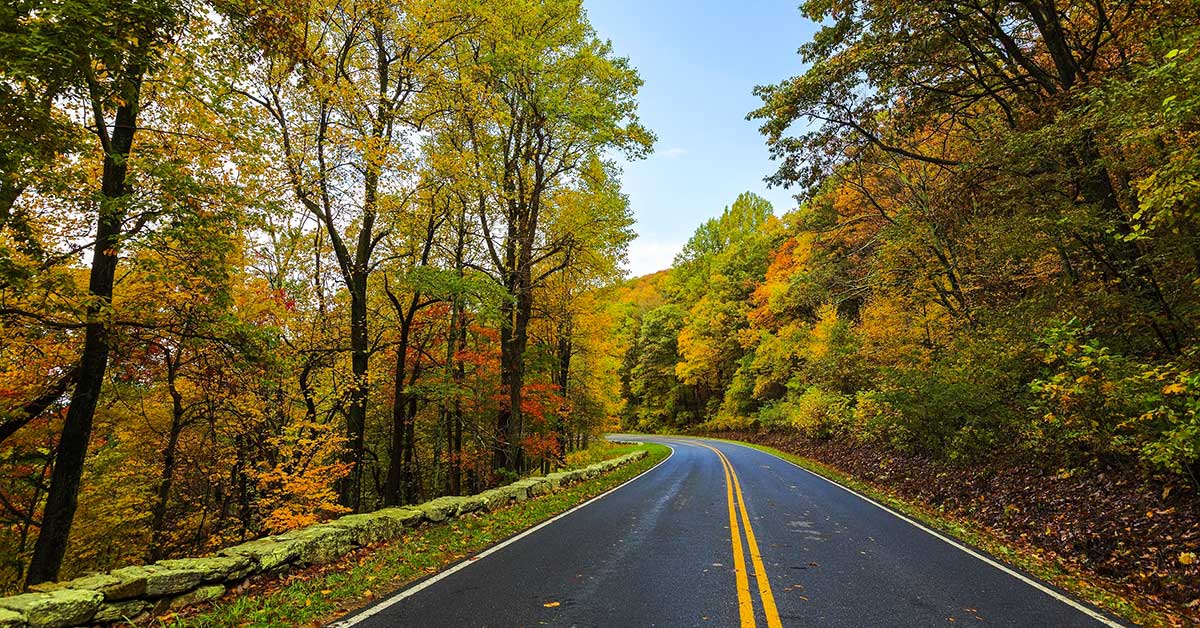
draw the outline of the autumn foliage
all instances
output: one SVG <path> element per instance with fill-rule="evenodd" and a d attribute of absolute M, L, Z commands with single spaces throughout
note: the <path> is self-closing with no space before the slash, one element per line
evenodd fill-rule
<path fill-rule="evenodd" d="M 1196 608 L 1197 493 L 1200 489 L 1200 354 L 1196 342 L 1200 311 L 1197 203 L 1200 102 L 1193 87 L 1200 65 L 1194 2 L 908 2 L 873 0 L 861 2 L 804 2 L 800 10 L 823 26 L 801 49 L 805 73 L 757 90 L 763 105 L 753 113 L 779 166 L 770 183 L 795 188 L 799 206 L 777 217 L 764 200 L 746 193 L 696 231 L 668 272 L 628 284 L 627 296 L 655 287 L 659 300 L 625 298 L 622 417 L 627 428 L 645 430 L 707 429 L 770 432 L 769 441 L 826 443 L 832 460 L 854 446 L 954 469 L 998 468 L 1012 476 L 1082 474 L 1121 478 L 1124 491 L 1159 485 L 1152 495 L 1118 496 L 1123 503 L 1153 502 L 1164 489 L 1192 510 L 1135 558 L 1116 538 L 1090 540 L 1069 550 L 1180 608 Z"/>
<path fill-rule="evenodd" d="M 655 139 L 636 119 L 637 72 L 594 32 L 578 0 L 479 2 L 206 2 L 87 0 L 50 3 L 33 0 L 0 9 L 0 428 L 0 592 L 96 570 L 196 553 L 350 512 L 481 490 L 504 479 L 562 463 L 565 453 L 584 446 L 616 412 L 617 384 L 590 292 L 618 276 L 632 221 L 611 155 L 642 156 Z"/>

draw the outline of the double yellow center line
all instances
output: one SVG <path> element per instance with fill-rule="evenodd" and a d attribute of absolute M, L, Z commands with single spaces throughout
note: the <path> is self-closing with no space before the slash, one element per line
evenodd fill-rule
<path fill-rule="evenodd" d="M 702 443 L 694 443 L 715 452 L 723 465 L 727 491 L 728 509 L 739 605 L 740 625 L 744 628 L 751 628 L 756 626 L 752 597 L 743 547 L 741 529 L 745 529 L 745 540 L 754 570 L 754 576 L 766 619 L 769 628 L 781 628 L 782 624 L 777 610 L 767 574 L 746 507 L 744 498 L 737 475 L 728 459 L 720 450 Z M 739 512 L 742 526 L 739 527 L 738 516 Z"/>

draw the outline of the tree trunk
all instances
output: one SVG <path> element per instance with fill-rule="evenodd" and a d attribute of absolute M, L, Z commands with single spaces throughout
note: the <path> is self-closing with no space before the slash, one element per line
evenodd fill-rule
<path fill-rule="evenodd" d="M 103 196 L 97 220 L 97 233 L 89 279 L 89 301 L 83 351 L 79 363 L 79 377 L 74 388 L 59 442 L 39 536 L 34 549 L 26 579 L 28 585 L 56 580 L 65 554 L 77 505 L 78 494 L 91 435 L 94 415 L 102 389 L 110 349 L 106 313 L 112 298 L 119 243 L 125 212 L 124 201 L 129 192 L 126 185 L 127 163 L 136 130 L 140 89 L 143 71 L 139 66 L 129 70 L 129 87 L 126 91 L 124 104 L 117 109 L 109 146 L 104 159 L 101 190 Z"/>
<path fill-rule="evenodd" d="M 391 411 L 392 419 L 391 442 L 391 452 L 385 484 L 384 505 L 393 506 L 404 503 L 403 487 L 404 462 L 407 441 L 406 434 L 408 398 L 406 380 L 408 375 L 407 366 L 407 356 L 415 303 L 418 297 L 414 295 L 412 304 L 406 313 L 397 308 L 397 312 L 402 314 L 399 343 L 396 350 L 396 360 L 393 379 L 394 393 Z"/>
<path fill-rule="evenodd" d="M 561 395 L 564 401 L 563 413 L 560 417 L 560 428 L 557 435 L 560 457 L 567 453 L 569 443 L 568 434 L 568 428 L 570 417 L 565 414 L 569 409 L 570 405 L 567 401 L 570 367 L 573 351 L 571 326 L 568 321 L 560 325 L 557 344 L 557 351 L 558 367 L 556 375 L 556 382 L 559 387 Z"/>
<path fill-rule="evenodd" d="M 152 520 L 151 524 L 152 538 L 148 554 L 148 562 L 156 561 L 166 556 L 166 543 L 164 537 L 166 512 L 173 483 L 174 472 L 176 467 L 176 454 L 178 443 L 184 424 L 184 410 L 182 402 L 182 396 L 178 391 L 176 383 L 179 360 L 177 355 L 173 362 L 171 355 L 167 351 L 168 377 L 168 387 L 172 402 L 172 420 L 168 437 L 168 441 L 163 453 L 163 465 L 158 483 L 156 499 L 152 509 Z"/>
<path fill-rule="evenodd" d="M 416 415 L 418 408 L 418 399 L 414 395 L 409 395 L 407 411 L 404 424 L 405 444 L 405 452 L 402 477 L 403 498 L 409 503 L 416 500 L 419 492 L 419 485 L 417 473 L 415 450 L 415 429 Z M 414 367 L 410 382 L 415 383 L 420 374 L 420 366 L 419 361 Z"/>
<path fill-rule="evenodd" d="M 350 341 L 352 356 L 352 377 L 349 408 L 347 414 L 348 461 L 352 466 L 349 474 L 342 483 L 341 504 L 357 512 L 361 505 L 361 492 L 362 470 L 365 446 L 364 437 L 369 388 L 368 374 L 369 364 L 369 342 L 367 320 L 367 273 L 355 272 L 351 287 L 351 328 Z"/>

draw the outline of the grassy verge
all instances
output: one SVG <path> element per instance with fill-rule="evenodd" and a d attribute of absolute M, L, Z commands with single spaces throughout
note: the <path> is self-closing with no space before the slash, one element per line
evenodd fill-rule
<path fill-rule="evenodd" d="M 596 439 L 588 448 L 568 453 L 565 460 L 567 468 L 571 469 L 585 467 L 598 462 L 627 454 L 640 449 L 645 449 L 644 445 L 638 444 L 616 443 L 602 439 Z"/>
<path fill-rule="evenodd" d="M 645 458 L 594 479 L 493 512 L 467 515 L 444 524 L 419 527 L 390 542 L 356 552 L 335 564 L 290 575 L 275 582 L 251 587 L 198 612 L 156 619 L 161 625 L 197 627 L 234 626 L 288 626 L 321 625 L 400 589 L 416 579 L 429 575 L 613 488 L 650 468 L 668 456 L 671 450 L 661 445 L 647 445 L 603 447 L 607 459 L 639 448 L 649 451 Z"/>
<path fill-rule="evenodd" d="M 834 481 L 949 536 L 986 553 L 1000 561 L 1055 585 L 1079 598 L 1128 621 L 1147 626 L 1179 626 L 1178 619 L 1140 603 L 1102 583 L 1096 582 L 1063 562 L 1042 556 L 1033 548 L 1014 546 L 985 527 L 925 505 L 905 500 L 883 489 L 861 481 L 821 462 L 755 443 L 716 438 L 711 439 L 744 445 L 784 459 L 816 474 Z"/>

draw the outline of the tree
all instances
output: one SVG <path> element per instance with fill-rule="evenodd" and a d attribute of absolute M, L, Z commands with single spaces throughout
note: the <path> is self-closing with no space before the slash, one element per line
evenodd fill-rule
<path fill-rule="evenodd" d="M 758 88 L 765 105 L 750 115 L 764 121 L 762 128 L 774 156 L 783 162 L 771 181 L 782 185 L 799 184 L 810 194 L 840 166 L 873 149 L 901 159 L 963 173 L 992 188 L 996 178 L 1047 179 L 1052 189 L 1069 190 L 1063 203 L 1050 206 L 1040 218 L 1057 229 L 1070 222 L 1072 227 L 1050 236 L 1078 242 L 1078 252 L 1115 280 L 1110 284 L 1137 309 L 1140 321 L 1152 327 L 1163 350 L 1178 354 L 1182 338 L 1192 335 L 1192 323 L 1182 319 L 1160 285 L 1152 255 L 1132 241 L 1135 192 L 1113 183 L 1121 178 L 1106 162 L 1102 137 L 1095 126 L 1076 124 L 1068 113 L 1078 108 L 1078 95 L 1106 78 L 1127 76 L 1137 56 L 1144 19 L 1174 29 L 1189 20 L 1189 11 L 1171 3 L 1029 1 L 983 4 L 952 0 L 916 5 L 888 1 L 866 2 L 844 12 L 823 1 L 806 3 L 803 10 L 815 20 L 831 20 L 801 52 L 813 66 L 805 74 L 778 85 Z M 799 119 L 814 121 L 812 129 L 795 138 L 788 134 Z M 978 150 L 993 145 L 1000 150 Z"/>
<path fill-rule="evenodd" d="M 407 134 L 420 128 L 428 112 L 418 100 L 441 77 L 436 68 L 437 57 L 465 28 L 447 3 L 430 2 L 401 6 L 382 3 L 346 3 L 335 1 L 318 7 L 316 23 L 304 32 L 300 50 L 284 49 L 281 55 L 272 50 L 273 40 L 259 44 L 268 52 L 262 64 L 259 82 L 242 90 L 263 107 L 276 127 L 281 143 L 280 159 L 296 200 L 322 225 L 349 297 L 349 349 L 353 379 L 346 415 L 348 459 L 352 469 L 340 492 L 343 504 L 357 510 L 362 502 L 364 438 L 370 393 L 369 360 L 373 352 L 368 297 L 369 279 L 379 264 L 374 255 L 386 234 L 375 231 L 380 214 L 398 210 L 411 190 L 412 168 L 406 167 L 404 150 Z"/>
<path fill-rule="evenodd" d="M 501 385 L 508 399 L 497 415 L 494 467 L 515 470 L 521 467 L 522 395 L 525 379 L 525 359 L 535 288 L 568 265 L 571 240 L 565 233 L 554 239 L 544 238 L 542 211 L 549 194 L 572 178 L 579 168 L 605 150 L 619 150 L 635 158 L 646 154 L 654 138 L 637 122 L 635 95 L 641 81 L 626 59 L 613 57 L 609 44 L 599 41 L 586 21 L 579 0 L 555 0 L 551 2 L 511 2 L 489 6 L 486 22 L 491 25 L 474 51 L 476 67 L 488 69 L 475 78 L 487 99 L 478 119 L 467 122 L 475 149 L 487 150 L 479 165 L 491 185 L 490 199 L 481 199 L 479 217 L 491 269 L 512 299 L 502 306 L 500 332 L 501 350 Z"/>
<path fill-rule="evenodd" d="M 103 155 L 103 166 L 96 205 L 96 228 L 88 286 L 89 302 L 86 311 L 85 337 L 75 383 L 58 446 L 40 530 L 26 578 L 28 585 L 56 579 L 73 522 L 96 407 L 108 362 L 110 348 L 108 311 L 112 295 L 123 229 L 130 210 L 129 168 L 138 127 L 143 81 L 161 59 L 162 51 L 184 21 L 183 7 L 171 2 L 117 2 L 55 5 L 55 12 L 37 15 L 38 26 L 27 34 L 41 46 L 53 46 L 57 40 L 68 44 L 66 64 L 69 74 L 62 78 L 81 107 L 91 113 L 90 130 L 96 137 Z M 115 26 L 102 35 L 91 27 L 96 19 Z"/>
<path fill-rule="evenodd" d="M 139 1 L 51 4 L 27 0 L 0 10 L 0 379 L 0 589 L 200 552 L 347 512 L 486 488 L 588 443 L 615 409 L 615 354 L 602 335 L 608 318 L 582 309 L 594 289 L 614 278 L 631 235 L 628 208 L 609 151 L 642 156 L 652 139 L 635 118 L 638 74 L 593 33 L 578 0 L 458 3 L 430 0 L 394 4 L 332 0 L 302 6 L 239 1 L 218 6 Z"/>

